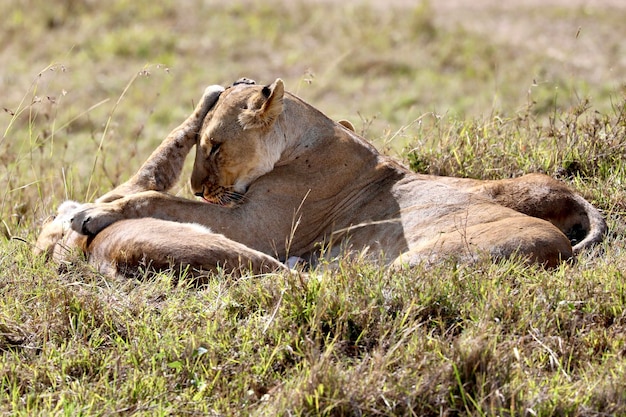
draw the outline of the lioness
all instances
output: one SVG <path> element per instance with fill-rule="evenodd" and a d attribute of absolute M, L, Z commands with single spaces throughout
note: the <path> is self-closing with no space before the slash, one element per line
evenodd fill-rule
<path fill-rule="evenodd" d="M 139 192 L 134 180 L 119 188 L 133 191 L 124 197 L 118 192 L 94 204 L 87 204 L 73 215 L 72 228 L 83 235 L 95 236 L 123 219 L 155 218 L 184 223 L 198 223 L 250 248 L 284 259 L 293 255 L 314 261 L 317 257 L 357 252 L 396 266 L 409 265 L 449 258 L 471 260 L 483 253 L 498 259 L 517 255 L 549 267 L 570 258 L 582 249 L 602 240 L 607 226 L 598 210 L 563 184 L 547 176 L 534 174 L 500 181 L 486 181 L 419 175 L 379 152 L 351 129 L 332 120 L 296 96 L 285 92 L 282 80 L 278 80 L 264 86 L 242 81 L 224 90 L 206 115 L 199 135 L 169 136 L 161 146 L 163 150 L 174 147 L 187 150 L 196 144 L 196 156 L 191 179 L 192 190 L 202 201 L 179 198 L 165 192 L 183 164 L 179 161 L 161 160 L 161 167 L 147 172 L 154 182 L 164 181 L 167 185 L 151 187 L 154 191 Z M 161 168 L 168 176 L 159 175 Z M 134 178 L 144 175 L 141 171 Z"/>
<path fill-rule="evenodd" d="M 286 270 L 285 266 L 272 257 L 228 239 L 199 224 L 174 222 L 150 217 L 120 221 L 108 227 L 96 236 L 87 236 L 75 232 L 69 226 L 74 214 L 82 205 L 68 200 L 60 206 L 55 217 L 45 225 L 34 247 L 35 254 L 43 254 L 60 264 L 67 262 L 75 252 L 87 254 L 89 261 L 101 273 L 112 276 L 116 275 L 135 276 L 142 270 L 146 272 L 168 270 L 196 279 L 205 278 L 208 272 L 222 271 L 235 277 L 245 273 L 259 274 L 279 270 Z M 210 86 L 206 91 L 192 115 L 173 131 L 160 147 L 156 149 L 133 178 L 102 197 L 97 201 L 112 201 L 125 195 L 148 190 L 166 191 L 173 187 L 180 175 L 185 158 L 195 143 L 195 138 L 204 118 L 223 90 L 222 86 Z"/>

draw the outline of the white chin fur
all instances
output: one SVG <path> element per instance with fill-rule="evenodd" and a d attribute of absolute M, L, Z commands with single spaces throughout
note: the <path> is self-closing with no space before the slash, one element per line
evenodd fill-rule
<path fill-rule="evenodd" d="M 80 208 L 82 207 L 82 204 L 75 201 L 70 200 L 66 200 L 59 206 L 57 210 L 57 214 L 59 217 L 63 216 L 67 214 L 72 214 Z"/>
<path fill-rule="evenodd" d="M 53 222 L 61 223 L 64 231 L 68 230 L 71 226 L 71 221 L 74 216 L 74 213 L 82 208 L 83 204 L 70 200 L 66 200 L 58 207 L 56 216 Z"/>

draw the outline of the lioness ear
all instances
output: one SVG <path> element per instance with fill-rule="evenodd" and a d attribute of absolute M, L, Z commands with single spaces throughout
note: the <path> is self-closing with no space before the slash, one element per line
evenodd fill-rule
<path fill-rule="evenodd" d="M 284 83 L 279 77 L 273 84 L 264 86 L 258 94 L 253 100 L 254 104 L 252 107 L 245 110 L 239 115 L 239 122 L 244 129 L 250 129 L 270 126 L 277 117 L 283 112 Z"/>
<path fill-rule="evenodd" d="M 349 130 L 353 132 L 356 132 L 354 125 L 348 120 L 344 119 L 342 119 L 338 121 L 339 124 L 343 126 Z"/>

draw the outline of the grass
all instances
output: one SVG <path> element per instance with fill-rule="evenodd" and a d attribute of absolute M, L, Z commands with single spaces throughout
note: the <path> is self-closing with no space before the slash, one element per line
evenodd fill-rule
<path fill-rule="evenodd" d="M 466 11 L 440 10 L 437 3 L 375 5 L 278 2 L 177 2 L 113 1 L 105 8 L 89 2 L 33 0 L 0 4 L 3 17 L 0 134 L 1 229 L 0 246 L 0 415 L 484 415 L 617 415 L 626 413 L 626 260 L 625 256 L 626 108 L 623 79 L 624 10 L 600 7 L 531 6 L 510 10 L 484 4 L 480 21 Z M 30 251 L 42 222 L 66 197 L 88 202 L 130 176 L 165 135 L 190 112 L 207 83 L 227 84 L 243 75 L 266 82 L 281 76 L 289 88 L 332 117 L 351 119 L 381 150 L 398 156 L 418 172 L 480 178 L 503 178 L 542 171 L 566 181 L 603 211 L 611 228 L 605 244 L 578 257 L 577 263 L 546 271 L 511 260 L 495 264 L 485 261 L 471 266 L 449 263 L 392 274 L 376 265 L 342 259 L 337 270 L 315 270 L 307 282 L 287 274 L 235 279 L 220 275 L 198 290 L 184 280 L 173 286 L 167 274 L 140 281 L 104 278 L 80 260 L 61 274 Z M 540 33 L 544 30 L 561 35 L 546 48 L 539 37 L 517 38 L 513 32 Z M 502 34 L 487 25 L 492 21 L 518 22 Z M 587 45 L 596 45 L 603 54 L 592 54 Z M 190 195 L 183 183 L 176 192 Z"/>

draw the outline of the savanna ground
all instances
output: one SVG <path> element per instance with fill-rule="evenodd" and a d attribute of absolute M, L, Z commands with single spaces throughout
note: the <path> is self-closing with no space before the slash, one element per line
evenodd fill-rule
<path fill-rule="evenodd" d="M 74 1 L 10 0 L 1 3 L 0 72 L 0 175 L 2 235 L 0 258 L 0 415 L 520 415 L 626 415 L 626 251 L 624 219 L 626 212 L 626 6 L 619 0 L 502 2 L 488 1 L 377 2 L 217 1 Z M 392 274 L 370 263 L 342 261 L 336 271 L 313 271 L 308 282 L 285 274 L 235 280 L 218 275 L 203 288 L 191 288 L 183 281 L 172 287 L 168 274 L 142 281 L 106 279 L 78 259 L 62 273 L 30 253 L 43 220 L 66 198 L 88 202 L 130 176 L 165 135 L 190 112 L 207 84 L 228 84 L 243 75 L 267 83 L 280 76 L 292 90 L 335 119 L 348 118 L 383 151 L 397 156 L 420 172 L 482 178 L 501 178 L 542 171 L 566 181 L 603 211 L 611 228 L 605 244 L 550 272 L 513 261 L 467 265 L 446 264 Z M 176 191 L 189 196 L 185 182 Z"/>

